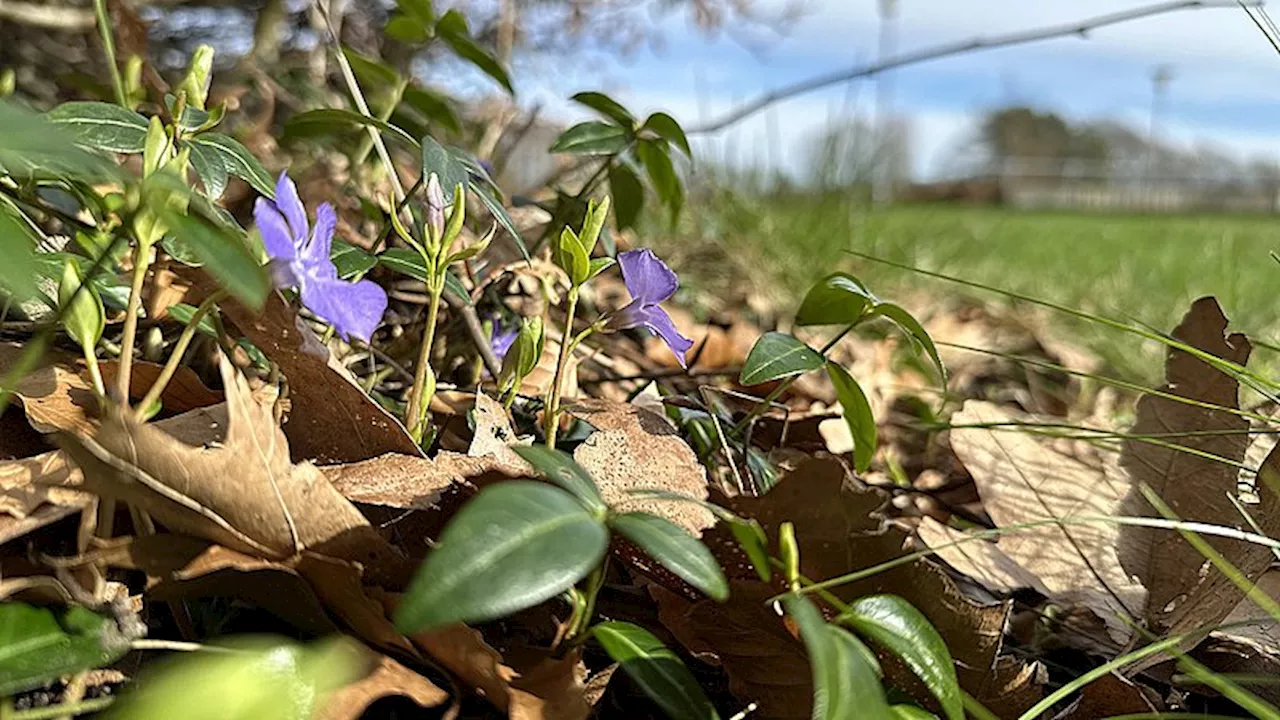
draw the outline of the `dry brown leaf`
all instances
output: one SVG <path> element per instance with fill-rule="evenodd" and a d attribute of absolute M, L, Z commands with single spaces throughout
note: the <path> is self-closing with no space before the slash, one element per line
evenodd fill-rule
<path fill-rule="evenodd" d="M 19 380 L 14 389 L 14 394 L 21 404 L 32 427 L 44 434 L 64 430 L 87 432 L 93 427 L 87 417 L 96 411 L 97 404 L 90 383 L 77 372 L 79 359 L 71 354 L 52 349 L 45 355 L 40 366 Z M 0 345 L 0 375 L 6 374 L 19 360 L 26 350 L 18 344 L 4 343 Z"/>
<path fill-rule="evenodd" d="M 456 485 L 484 485 L 494 481 L 528 476 L 525 469 L 511 466 L 491 456 L 473 457 L 451 452 L 441 452 L 433 459 L 395 454 L 388 454 L 362 462 L 321 468 L 325 475 L 340 493 L 353 502 L 407 510 L 426 510 L 435 507 L 445 491 Z"/>
<path fill-rule="evenodd" d="M 1119 715 L 1138 714 L 1158 714 L 1166 709 L 1158 693 L 1151 689 L 1114 674 L 1107 674 L 1089 683 L 1081 691 L 1080 697 L 1066 710 L 1057 716 L 1054 720 L 1101 720 Z"/>
<path fill-rule="evenodd" d="M 475 427 L 473 437 L 467 452 L 468 457 L 482 457 L 489 456 L 504 464 L 519 468 L 528 468 L 527 464 L 511 449 L 511 445 L 528 444 L 519 442 L 506 410 L 499 402 L 481 393 L 475 395 L 473 415 Z"/>
<path fill-rule="evenodd" d="M 583 399 L 565 408 L 567 412 L 598 429 L 574 451 L 574 458 L 595 480 L 606 503 L 621 512 L 642 511 L 661 516 L 683 527 L 695 536 L 714 524 L 714 518 L 708 510 L 694 503 L 674 500 L 637 499 L 631 490 L 663 490 L 702 500 L 707 499 L 707 481 L 704 467 L 676 430 L 661 416 L 633 405 L 597 399 Z"/>
<path fill-rule="evenodd" d="M 1239 622 L 1248 624 L 1216 630 L 1192 652 L 1193 657 L 1216 673 L 1233 675 L 1238 683 L 1247 689 L 1274 704 L 1280 702 L 1280 686 L 1266 679 L 1280 677 L 1280 623 L 1254 602 L 1246 598 L 1222 621 L 1224 626 Z M 1280 569 L 1270 569 L 1257 582 L 1257 588 L 1280 603 Z M 1249 679 L 1261 677 L 1261 681 Z"/>
<path fill-rule="evenodd" d="M 996 590 L 1008 592 L 1016 587 L 1033 587 L 1063 607 L 1086 607 L 1106 623 L 1111 642 L 1120 647 L 1132 636 L 1132 628 L 1123 617 L 1140 617 L 1146 596 L 1142 585 L 1129 578 L 1117 556 L 1118 527 L 1107 523 L 1039 525 L 1003 535 L 994 543 L 980 541 L 951 547 L 942 547 L 959 536 L 937 524 L 922 524 L 920 537 L 951 565 Z M 951 447 L 972 475 L 987 512 L 998 527 L 1007 528 L 1023 523 L 1082 516 L 1103 517 L 1116 514 L 1129 485 L 1115 468 L 1101 470 L 1055 450 L 1008 425 L 1019 419 L 990 403 L 969 400 L 950 420 L 957 427 L 950 432 Z M 1088 646 L 1109 644 L 1102 638 L 1080 638 Z"/>
<path fill-rule="evenodd" d="M 152 425 L 142 424 L 114 408 L 91 437 L 61 436 L 65 448 L 84 472 L 84 487 L 95 494 L 122 499 L 144 510 L 171 529 L 265 557 L 282 558 L 306 549 L 367 563 L 371 568 L 394 564 L 394 554 L 363 517 L 310 463 L 291 465 L 286 439 L 273 418 L 273 392 L 251 395 L 246 380 L 224 360 L 220 365 L 227 396 L 228 421 L 225 442 L 215 447 L 194 447 Z"/>
<path fill-rule="evenodd" d="M 1133 481 L 1122 514 L 1161 517 L 1140 493 L 1140 484 L 1146 483 L 1181 519 L 1237 527 L 1247 526 L 1230 499 L 1238 494 L 1236 464 L 1243 460 L 1249 443 L 1247 421 L 1229 410 L 1239 407 L 1238 381 L 1185 351 L 1170 349 L 1167 356 L 1165 392 L 1226 409 L 1215 409 L 1186 404 L 1153 395 L 1143 396 L 1137 406 L 1137 420 L 1131 432 L 1136 435 L 1161 435 L 1164 445 L 1126 440 L 1121 462 Z M 1159 529 L 1124 526 L 1120 534 L 1120 558 L 1126 571 L 1142 579 L 1150 590 L 1145 613 L 1149 628 L 1157 634 L 1178 633 L 1216 624 L 1238 604 L 1243 594 L 1177 533 Z M 1247 362 L 1252 346 L 1242 334 L 1226 335 L 1227 319 L 1213 297 L 1198 299 L 1173 333 L 1173 338 L 1241 366 Z M 1271 552 L 1265 547 L 1208 535 L 1204 539 L 1251 580 L 1256 580 L 1272 560 Z M 1265 534 L 1280 534 L 1280 487 L 1259 481 L 1254 502 L 1246 506 Z M 1262 464 L 1261 481 L 1270 475 L 1280 481 L 1280 455 L 1273 450 Z M 1227 460 L 1222 462 L 1173 448 L 1170 443 Z"/>
<path fill-rule="evenodd" d="M 292 410 L 285 430 L 295 459 L 313 459 L 322 464 L 356 462 L 387 453 L 421 454 L 418 448 L 399 421 L 369 397 L 355 382 L 348 371 L 335 361 L 310 330 L 303 325 L 294 310 L 276 293 L 269 296 L 261 314 L 255 313 L 237 302 L 229 301 L 221 305 L 224 313 L 244 335 L 280 366 L 289 382 Z"/>
<path fill-rule="evenodd" d="M 586 670 L 581 658 L 581 647 L 568 652 L 563 658 L 546 658 L 521 674 L 512 682 L 511 701 L 509 708 L 510 720 L 585 720 L 590 713 L 590 706 L 586 698 Z"/>
<path fill-rule="evenodd" d="M 359 720 L 370 705 L 385 697 L 400 696 L 408 698 L 423 708 L 430 708 L 442 705 L 449 699 L 448 693 L 436 686 L 426 678 L 385 655 L 379 655 L 375 667 L 364 677 L 328 695 L 323 707 L 318 709 L 315 716 L 316 720 Z"/>
<path fill-rule="evenodd" d="M 191 368 L 180 365 L 164 389 L 161 398 L 163 409 L 168 413 L 182 413 L 220 403 L 223 399 L 222 394 L 209 389 Z M 130 378 L 130 396 L 133 401 L 141 400 L 155 383 L 163 370 L 163 365 L 142 361 L 134 361 Z M 111 387 L 120 363 L 113 361 L 100 364 L 105 386 Z"/>

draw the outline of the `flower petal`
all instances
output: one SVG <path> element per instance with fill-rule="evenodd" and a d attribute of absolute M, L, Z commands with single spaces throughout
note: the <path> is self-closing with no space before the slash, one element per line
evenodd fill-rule
<path fill-rule="evenodd" d="M 302 303 L 319 318 L 332 324 L 339 335 L 345 339 L 354 337 L 368 342 L 380 322 L 387 305 L 387 296 L 379 285 L 369 280 L 351 283 L 332 278 L 309 277 L 304 279 L 301 289 Z"/>
<path fill-rule="evenodd" d="M 308 236 L 308 226 L 305 208 L 299 197 L 296 186 L 288 176 L 286 172 L 282 172 L 277 182 L 275 204 L 278 210 L 287 218 L 295 246 L 301 246 Z"/>
<path fill-rule="evenodd" d="M 686 355 L 694 344 L 692 340 L 681 335 L 668 314 L 660 307 L 656 305 L 644 305 L 630 310 L 634 317 L 640 320 L 640 324 L 657 334 L 673 352 L 682 367 L 687 367 Z"/>
<path fill-rule="evenodd" d="M 503 328 L 496 320 L 491 334 L 490 343 L 495 355 L 500 361 L 504 359 L 506 355 L 519 337 L 520 327 L 507 328 Z"/>
<path fill-rule="evenodd" d="M 648 248 L 620 253 L 617 258 L 625 284 L 632 297 L 644 304 L 657 304 L 671 297 L 679 287 L 678 276 Z"/>
<path fill-rule="evenodd" d="M 312 277 L 329 278 L 336 278 L 336 269 L 330 255 L 332 239 L 337 221 L 334 209 L 327 201 L 319 205 L 316 210 L 316 220 L 311 238 L 300 254 L 299 259 L 306 274 Z"/>
<path fill-rule="evenodd" d="M 260 197 L 255 201 L 254 212 L 255 221 L 261 235 L 267 255 L 273 260 L 287 263 L 292 261 L 296 256 L 296 248 L 288 227 L 284 218 L 270 201 Z"/>

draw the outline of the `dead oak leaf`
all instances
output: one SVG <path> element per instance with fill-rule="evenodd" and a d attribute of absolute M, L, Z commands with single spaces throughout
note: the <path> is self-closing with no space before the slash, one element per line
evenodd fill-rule
<path fill-rule="evenodd" d="M 358 720 L 372 704 L 386 697 L 401 696 L 408 698 L 424 709 L 443 705 L 449 698 L 448 693 L 417 673 L 387 655 L 378 655 L 373 669 L 362 678 L 329 694 L 324 703 L 316 712 L 315 720 Z"/>

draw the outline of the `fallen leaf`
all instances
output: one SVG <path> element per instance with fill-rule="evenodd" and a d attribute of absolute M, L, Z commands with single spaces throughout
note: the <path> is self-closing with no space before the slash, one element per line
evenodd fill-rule
<path fill-rule="evenodd" d="M 359 720 L 369 706 L 381 699 L 394 696 L 407 697 L 423 709 L 443 705 L 449 698 L 448 694 L 421 675 L 413 671 L 386 655 L 379 655 L 372 671 L 359 680 L 329 694 L 324 704 L 316 713 L 316 720 Z"/>
<path fill-rule="evenodd" d="M 444 492 L 458 484 L 479 486 L 503 479 L 527 477 L 527 469 L 511 466 L 491 456 L 475 457 L 449 452 L 441 452 L 433 459 L 391 453 L 357 463 L 322 467 L 321 470 L 338 491 L 351 501 L 405 510 L 429 510 L 438 504 Z"/>
<path fill-rule="evenodd" d="M 306 549 L 366 563 L 372 569 L 394 564 L 395 554 L 357 510 L 309 463 L 291 465 L 287 442 L 273 418 L 274 391 L 251 395 L 246 381 L 224 358 L 220 365 L 227 398 L 228 421 L 225 441 L 216 447 L 195 447 L 153 425 L 143 424 L 113 408 L 93 436 L 79 437 L 64 433 L 60 436 L 65 448 L 82 470 L 84 488 L 96 494 L 121 499 L 145 510 L 170 529 L 214 541 L 231 548 L 271 558 L 286 558 Z"/>
<path fill-rule="evenodd" d="M 511 702 L 509 708 L 510 720 L 585 720 L 591 712 L 585 693 L 586 669 L 581 660 L 581 647 L 567 652 L 562 658 L 545 658 L 524 672 L 511 683 Z"/>
<path fill-rule="evenodd" d="M 1216 630 L 1192 652 L 1192 656 L 1214 672 L 1231 675 L 1243 687 L 1272 703 L 1280 703 L 1280 686 L 1269 680 L 1280 676 L 1280 622 L 1251 600 L 1246 598 L 1222 620 L 1224 626 L 1239 623 L 1247 624 Z M 1280 569 L 1270 569 L 1257 582 L 1258 589 L 1280 603 Z"/>
<path fill-rule="evenodd" d="M 596 482 L 606 503 L 619 512 L 644 511 L 663 517 L 683 527 L 696 537 L 715 522 L 711 513 L 697 503 L 675 500 L 637 499 L 632 490 L 658 490 L 675 493 L 699 500 L 707 499 L 707 482 L 705 469 L 688 445 L 662 416 L 630 404 L 594 399 L 582 399 L 565 408 L 567 413 L 592 425 L 597 430 L 574 450 L 574 458 Z"/>
<path fill-rule="evenodd" d="M 191 368 L 180 365 L 166 386 L 161 396 L 162 407 L 168 413 L 180 413 L 217 404 L 223 401 L 222 395 L 208 388 Z M 163 365 L 144 361 L 134 361 L 130 377 L 130 398 L 135 401 L 143 399 L 163 371 Z M 119 368 L 119 363 L 115 361 L 101 363 L 101 370 L 105 386 L 111 387 Z"/>
<path fill-rule="evenodd" d="M 500 462 L 515 467 L 528 468 L 527 464 L 511 450 L 511 445 L 520 444 L 507 413 L 502 404 L 482 393 L 476 393 L 474 403 L 473 417 L 475 426 L 473 438 L 466 454 L 471 457 L 480 457 L 491 456 Z"/>
<path fill-rule="evenodd" d="M 1158 693 L 1150 689 L 1116 674 L 1107 674 L 1087 684 L 1081 691 L 1080 697 L 1066 710 L 1056 716 L 1055 720 L 1101 720 L 1119 715 L 1140 714 L 1160 714 L 1166 709 Z"/>
<path fill-rule="evenodd" d="M 20 379 L 14 387 L 14 395 L 21 404 L 32 427 L 42 433 L 52 433 L 63 430 L 88 432 L 93 428 L 88 416 L 96 413 L 97 403 L 90 383 L 74 369 L 80 361 L 75 355 L 54 349 L 47 352 L 38 367 Z M 18 344 L 5 343 L 0 345 L 0 378 L 18 363 L 26 349 Z"/>
<path fill-rule="evenodd" d="M 1147 484 L 1181 519 L 1237 527 L 1246 525 L 1230 500 L 1238 494 L 1236 464 L 1243 461 L 1249 441 L 1247 420 L 1229 411 L 1239 406 L 1238 381 L 1183 350 L 1169 349 L 1166 364 L 1167 381 L 1162 391 L 1224 410 L 1188 404 L 1150 394 L 1139 399 L 1133 435 L 1156 434 L 1166 440 L 1165 445 L 1126 440 L 1121 461 L 1133 481 L 1122 514 L 1162 517 L 1143 497 L 1139 485 Z M 1163 529 L 1126 527 L 1120 533 L 1120 559 L 1126 571 L 1144 580 L 1149 591 L 1145 615 L 1150 629 L 1157 634 L 1174 634 L 1216 624 L 1238 604 L 1243 594 L 1177 533 Z M 1227 319 L 1213 297 L 1198 299 L 1173 333 L 1173 338 L 1241 366 L 1247 362 L 1252 345 L 1241 333 L 1226 335 Z M 1280 456 L 1273 450 L 1262 464 L 1260 481 L 1253 490 L 1257 501 L 1247 507 L 1266 535 L 1280 534 L 1280 486 L 1266 482 L 1268 473 L 1280 483 Z M 1273 559 L 1266 547 L 1208 535 L 1204 539 L 1252 581 L 1257 579 Z M 1227 460 L 1223 462 L 1168 446 L 1178 445 Z"/>
<path fill-rule="evenodd" d="M 260 315 L 233 300 L 220 304 L 224 315 L 252 342 L 280 367 L 289 382 L 292 407 L 289 421 L 284 428 L 295 459 L 311 459 L 323 464 L 355 462 L 387 453 L 420 454 L 420 450 L 399 421 L 369 397 L 308 328 L 303 325 L 296 313 L 279 295 L 273 293 L 268 298 Z"/>
<path fill-rule="evenodd" d="M 996 542 L 977 541 L 957 546 L 943 547 L 960 536 L 936 523 L 921 523 L 920 537 L 953 567 L 997 591 L 1009 592 L 1018 587 L 1032 587 L 1064 607 L 1086 607 L 1105 622 L 1111 643 L 1102 638 L 1081 637 L 1086 647 L 1124 646 L 1134 632 L 1124 617 L 1140 618 L 1146 596 L 1142 584 L 1131 579 L 1117 557 L 1118 527 L 1110 524 L 1049 524 L 1019 529 L 1000 536 Z M 1103 517 L 1116 514 L 1128 487 L 1125 477 L 1113 467 L 1100 469 L 1058 452 L 1008 424 L 1019 420 L 993 404 L 980 401 L 969 401 L 951 418 L 950 445 L 973 477 L 986 511 L 998 527 L 1007 528 L 1023 523 L 1079 516 Z"/>

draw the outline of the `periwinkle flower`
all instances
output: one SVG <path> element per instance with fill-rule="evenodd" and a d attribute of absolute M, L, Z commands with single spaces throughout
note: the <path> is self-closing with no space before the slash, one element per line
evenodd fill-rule
<path fill-rule="evenodd" d="M 306 211 L 298 195 L 296 185 L 282 172 L 276 184 L 276 199 L 257 198 L 253 214 L 271 262 L 273 278 L 277 286 L 283 288 L 297 287 L 304 306 L 321 319 L 331 324 L 339 335 L 345 339 L 352 337 L 368 342 L 380 322 L 387 305 L 387 296 L 380 286 L 369 280 L 350 283 L 339 279 L 329 252 L 337 220 L 333 207 L 327 202 L 317 206 L 314 229 L 309 227 Z"/>
<path fill-rule="evenodd" d="M 495 355 L 499 361 L 503 360 L 514 344 L 519 336 L 520 328 L 518 325 L 509 327 L 503 326 L 499 320 L 495 318 L 490 339 L 490 343 Z"/>
<path fill-rule="evenodd" d="M 608 322 L 608 329 L 615 330 L 644 327 L 659 336 L 676 356 L 682 367 L 687 367 L 686 355 L 693 346 L 693 341 L 679 333 L 669 315 L 659 304 L 670 298 L 679 287 L 678 276 L 648 248 L 620 253 L 617 258 L 626 288 L 633 298 L 632 302 L 617 312 Z"/>

